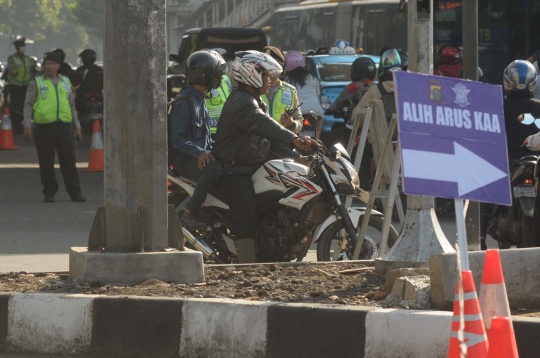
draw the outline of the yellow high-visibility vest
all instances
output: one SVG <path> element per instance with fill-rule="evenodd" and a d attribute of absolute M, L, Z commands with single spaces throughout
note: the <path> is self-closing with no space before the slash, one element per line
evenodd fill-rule
<path fill-rule="evenodd" d="M 226 74 L 222 76 L 221 86 L 217 89 L 212 89 L 211 93 L 212 97 L 205 100 L 209 115 L 209 124 L 210 130 L 212 134 L 216 133 L 217 129 L 217 124 L 223 108 L 225 102 L 230 94 L 232 90 L 232 86 L 229 78 Z"/>
<path fill-rule="evenodd" d="M 72 123 L 72 114 L 69 99 L 71 92 L 71 85 L 69 79 L 59 74 L 59 83 L 56 85 L 49 79 L 42 75 L 35 78 L 38 89 L 38 93 L 36 101 L 33 107 L 34 111 L 34 122 L 37 124 L 45 124 L 54 122 L 58 119 L 66 123 Z"/>

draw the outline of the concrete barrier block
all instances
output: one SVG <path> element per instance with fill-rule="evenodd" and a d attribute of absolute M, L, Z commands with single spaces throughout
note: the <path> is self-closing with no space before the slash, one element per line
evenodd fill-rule
<path fill-rule="evenodd" d="M 537 358 L 540 354 L 540 340 L 537 338 L 540 337 L 540 323 L 538 318 L 517 317 L 513 317 L 512 321 L 516 338 L 516 341 L 520 358 Z"/>
<path fill-rule="evenodd" d="M 393 293 L 392 291 L 396 280 L 401 277 L 421 275 L 429 275 L 429 268 L 399 268 L 401 269 L 391 270 L 386 273 L 385 290 L 388 294 Z"/>
<path fill-rule="evenodd" d="M 69 295 L 32 293 L 34 294 L 15 294 L 10 298 L 8 306 L 8 329 L 6 342 L 7 350 L 39 353 L 56 354 L 79 354 L 88 352 L 91 346 L 92 320 L 92 302 L 96 296 L 82 295 Z"/>
<path fill-rule="evenodd" d="M 177 299 L 141 297 L 98 297 L 94 302 L 93 351 L 101 357 L 110 356 L 149 357 L 172 358 L 177 357 L 182 325 L 182 301 Z"/>
<path fill-rule="evenodd" d="M 207 357 L 222 358 L 261 358 L 266 357 L 267 325 L 267 318 L 268 308 L 276 303 L 269 302 L 260 302 L 240 300 L 214 299 L 203 299 L 199 300 L 188 300 L 184 301 L 182 312 L 183 324 L 179 353 L 180 357 L 203 358 Z"/>
<path fill-rule="evenodd" d="M 0 294 L 0 351 L 2 351 L 5 345 L 7 335 L 8 321 L 8 306 L 9 300 L 11 296 L 10 294 Z"/>
<path fill-rule="evenodd" d="M 158 279 L 165 282 L 186 283 L 204 282 L 203 256 L 201 252 L 191 250 L 168 252 L 122 253 L 110 253 L 88 252 L 88 248 L 72 247 L 70 253 L 70 278 L 86 282 L 98 281 L 105 284 L 118 285 L 129 285 L 136 284 L 149 279 Z"/>
<path fill-rule="evenodd" d="M 365 358 L 411 357 L 418 358 L 447 358 L 448 348 L 452 318 L 452 314 L 444 312 L 417 311 L 385 309 L 368 312 L 366 319 Z"/>
<path fill-rule="evenodd" d="M 501 250 L 500 254 L 510 307 L 516 309 L 521 307 L 540 308 L 540 259 L 540 248 L 531 248 L 529 249 L 519 249 Z M 429 263 L 432 298 L 432 304 L 435 309 L 452 310 L 457 273 L 456 268 L 456 254 L 437 254 L 431 256 Z M 476 288 L 479 290 L 485 256 L 485 252 L 469 252 L 469 265 L 474 277 Z"/>
<path fill-rule="evenodd" d="M 362 358 L 365 347 L 365 340 L 366 330 L 365 319 L 370 309 L 365 307 L 335 307 L 319 305 L 293 304 L 281 304 L 270 308 L 268 318 L 268 329 L 267 358 L 283 358 L 287 357 L 302 358 L 326 358 L 330 357 L 351 358 Z"/>

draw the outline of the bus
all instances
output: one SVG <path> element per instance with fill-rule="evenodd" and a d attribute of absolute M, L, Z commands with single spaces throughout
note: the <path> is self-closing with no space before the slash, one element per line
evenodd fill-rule
<path fill-rule="evenodd" d="M 355 1 L 306 1 L 297 6 L 287 7 L 276 10 L 272 20 L 272 44 L 285 50 L 293 50 L 306 51 L 320 47 L 330 48 L 337 39 L 348 41 L 354 48 L 362 48 L 364 53 L 378 56 L 380 47 L 386 45 L 406 52 L 407 47 L 407 6 L 400 6 L 400 0 L 357 0 Z M 479 62 L 488 83 L 502 84 L 502 73 L 507 64 L 516 59 L 525 59 L 540 48 L 540 1 L 530 0 L 479 0 Z M 445 44 L 462 45 L 462 0 L 434 0 L 434 50 Z"/>

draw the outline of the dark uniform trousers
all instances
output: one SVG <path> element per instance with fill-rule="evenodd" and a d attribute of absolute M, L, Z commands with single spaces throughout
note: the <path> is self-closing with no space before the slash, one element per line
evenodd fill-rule
<path fill-rule="evenodd" d="M 23 132 L 23 116 L 24 104 L 28 85 L 25 86 L 7 85 L 7 91 L 9 94 L 9 101 L 10 114 L 12 122 L 14 132 L 20 134 Z M 4 99 L 6 102 L 7 98 Z"/>
<path fill-rule="evenodd" d="M 41 181 L 44 188 L 43 192 L 45 196 L 54 196 L 58 190 L 58 184 L 56 179 L 54 166 L 55 152 L 57 152 L 61 171 L 67 192 L 72 198 L 81 194 L 79 175 L 76 166 L 75 150 L 71 133 L 71 123 L 66 123 L 57 121 L 47 124 L 37 124 L 35 132 L 36 149 L 38 154 L 40 170 Z"/>

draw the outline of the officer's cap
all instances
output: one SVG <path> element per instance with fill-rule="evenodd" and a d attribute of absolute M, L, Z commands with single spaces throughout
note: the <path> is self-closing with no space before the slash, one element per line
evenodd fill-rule
<path fill-rule="evenodd" d="M 13 43 L 15 45 L 20 45 L 24 46 L 26 41 L 26 38 L 24 37 L 20 37 L 16 39 Z"/>
<path fill-rule="evenodd" d="M 269 55 L 273 58 L 283 67 L 285 62 L 285 60 L 284 56 L 282 52 L 279 48 L 272 46 L 267 46 L 265 47 L 264 48 L 264 53 L 265 53 Z"/>
<path fill-rule="evenodd" d="M 43 62 L 48 61 L 53 61 L 58 63 L 59 64 L 63 63 L 62 62 L 62 61 L 59 54 L 55 52 L 47 52 L 44 54 L 43 61 Z"/>

